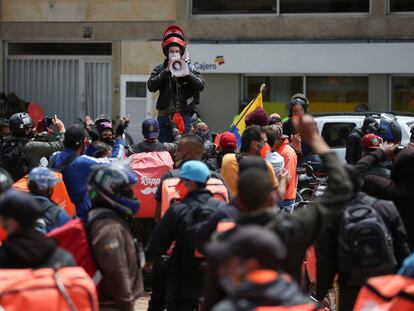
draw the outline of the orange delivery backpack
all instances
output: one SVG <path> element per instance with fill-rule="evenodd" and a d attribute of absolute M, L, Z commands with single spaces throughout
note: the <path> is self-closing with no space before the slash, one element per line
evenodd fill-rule
<path fill-rule="evenodd" d="M 387 275 L 383 276 L 375 277 L 368 279 L 367 283 L 360 291 L 353 309 L 355 311 L 382 310 L 393 311 L 414 310 L 414 278 L 407 277 L 402 275 Z"/>
<path fill-rule="evenodd" d="M 53 193 L 50 199 L 53 201 L 67 212 L 70 218 L 71 217 L 75 216 L 76 212 L 76 206 L 72 202 L 67 191 L 65 184 L 63 181 L 62 173 L 53 171 L 54 176 L 60 181 L 53 186 Z M 29 192 L 28 185 L 27 186 L 28 179 L 27 175 L 22 178 L 13 184 L 13 188 L 25 192 Z"/>
<path fill-rule="evenodd" d="M 147 152 L 134 154 L 129 157 L 130 161 L 130 167 L 134 170 L 138 177 L 138 182 L 133 188 L 134 193 L 140 202 L 140 210 L 133 216 L 136 218 L 154 218 L 156 206 L 155 194 L 161 181 L 161 179 L 165 173 L 173 168 L 173 161 L 169 152 L 165 151 L 159 152 Z"/>
<path fill-rule="evenodd" d="M 179 198 L 178 194 L 175 189 L 176 185 L 179 183 L 180 179 L 175 177 L 165 179 L 162 183 L 162 193 L 161 212 L 161 216 L 163 216 L 169 207 L 172 202 L 178 202 Z M 206 188 L 212 193 L 214 198 L 223 201 L 227 203 L 229 202 L 229 197 L 227 188 L 224 184 L 222 180 L 218 179 L 219 178 L 210 177 L 207 182 Z"/>
<path fill-rule="evenodd" d="M 98 300 L 95 285 L 83 269 L 79 267 L 65 267 L 60 269 L 44 268 L 35 270 L 27 269 L 5 269 L 1 270 L 0 279 L 0 310 L 15 311 L 29 310 L 32 311 L 59 311 L 63 310 L 74 311 L 98 311 Z"/>

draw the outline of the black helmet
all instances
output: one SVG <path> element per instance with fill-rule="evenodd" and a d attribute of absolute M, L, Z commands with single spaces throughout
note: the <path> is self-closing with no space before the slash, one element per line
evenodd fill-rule
<path fill-rule="evenodd" d="M 130 168 L 126 161 L 119 161 L 119 162 L 104 166 L 97 167 L 92 173 L 89 179 L 90 193 L 92 200 L 98 197 L 119 213 L 123 215 L 132 216 L 138 211 L 140 205 L 133 192 L 132 186 L 136 184 L 138 180 L 138 178 L 134 171 L 130 169 Z"/>
<path fill-rule="evenodd" d="M 292 107 L 297 104 L 303 105 L 301 106 L 303 107 L 305 114 L 308 110 L 309 106 L 309 102 L 307 98 L 304 94 L 300 93 L 298 93 L 293 95 L 288 104 L 288 108 L 289 116 L 292 116 Z"/>
<path fill-rule="evenodd" d="M 23 136 L 25 135 L 25 131 L 27 128 L 31 128 L 33 127 L 33 123 L 32 119 L 28 113 L 24 112 L 20 112 L 13 114 L 9 119 L 9 123 L 10 131 L 16 136 Z"/>
<path fill-rule="evenodd" d="M 0 194 L 4 192 L 8 189 L 13 185 L 13 180 L 8 172 L 4 169 L 0 167 Z"/>

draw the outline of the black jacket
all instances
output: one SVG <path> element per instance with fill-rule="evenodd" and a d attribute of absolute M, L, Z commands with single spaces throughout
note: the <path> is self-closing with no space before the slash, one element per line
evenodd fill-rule
<path fill-rule="evenodd" d="M 165 110 L 170 109 L 172 113 L 177 111 L 182 112 L 193 113 L 195 105 L 199 103 L 199 94 L 204 88 L 204 81 L 201 75 L 191 64 L 189 65 L 190 73 L 188 76 L 177 78 L 173 78 L 169 72 L 165 69 L 169 60 L 165 60 L 163 64 L 156 66 L 153 70 L 147 84 L 150 92 L 160 91 L 156 106 L 157 110 Z"/>
<path fill-rule="evenodd" d="M 414 210 L 413 206 L 414 198 L 414 175 L 413 173 L 414 165 L 410 164 L 414 153 L 414 149 L 408 148 L 400 153 L 394 161 L 392 166 L 391 179 L 372 175 L 369 175 L 371 168 L 376 166 L 381 162 L 385 161 L 385 156 L 383 151 L 379 149 L 371 153 L 363 158 L 355 165 L 364 181 L 362 190 L 368 194 L 377 198 L 387 200 L 393 201 L 397 208 L 400 214 L 407 231 L 407 240 L 411 250 L 414 250 Z M 400 165 L 408 161 L 408 167 Z"/>
<path fill-rule="evenodd" d="M 316 298 L 320 300 L 324 298 L 328 292 L 329 289 L 332 288 L 334 279 L 338 269 L 338 259 L 337 255 L 338 245 L 338 229 L 341 218 L 337 218 L 321 236 L 317 243 L 316 251 L 317 253 L 317 293 Z M 377 200 L 373 206 L 373 207 L 383 220 L 387 227 L 391 235 L 393 241 L 394 253 L 398 263 L 400 267 L 405 258 L 410 255 L 410 250 L 407 243 L 407 234 L 399 213 L 394 204 L 391 201 Z M 346 287 L 346 276 L 341 276 L 340 274 L 339 283 Z M 366 194 L 361 193 L 358 195 L 363 196 Z"/>
<path fill-rule="evenodd" d="M 354 164 L 360 160 L 362 151 L 361 148 L 361 140 L 364 134 L 363 134 L 362 130 L 358 128 L 354 128 L 348 137 L 346 143 L 346 153 L 345 158 L 348 164 Z"/>
<path fill-rule="evenodd" d="M 194 257 L 195 244 L 193 234 L 191 234 L 192 226 L 198 222 L 207 218 L 214 211 L 225 203 L 212 198 L 212 194 L 207 189 L 198 189 L 190 192 L 185 199 L 178 203 L 171 205 L 155 229 L 153 233 L 146 251 L 146 257 L 149 262 L 153 261 L 161 257 L 170 247 L 175 240 L 175 245 L 170 259 L 168 263 L 169 267 L 167 293 L 167 299 L 171 300 L 180 299 L 193 299 L 201 296 L 203 276 L 202 265 L 203 260 Z"/>
<path fill-rule="evenodd" d="M 244 280 L 240 284 L 231 297 L 220 302 L 212 308 L 212 311 L 249 311 L 261 306 L 269 307 L 274 306 L 295 306 L 311 304 L 310 299 L 304 295 L 296 282 L 290 280 L 290 277 L 283 274 L 278 274 L 274 280 L 260 284 L 253 281 Z M 264 273 L 274 273 L 273 271 L 261 270 L 255 272 Z"/>
<path fill-rule="evenodd" d="M 11 235 L 3 244 L 0 248 L 0 268 L 9 269 L 53 267 L 72 266 L 76 265 L 75 261 L 72 255 L 57 246 L 55 241 L 47 238 L 40 232 L 34 229 L 25 229 Z"/>

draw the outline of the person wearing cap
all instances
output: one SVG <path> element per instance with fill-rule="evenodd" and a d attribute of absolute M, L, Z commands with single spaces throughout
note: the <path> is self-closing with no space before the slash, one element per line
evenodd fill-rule
<path fill-rule="evenodd" d="M 68 222 L 70 218 L 64 209 L 63 209 L 50 199 L 53 193 L 53 186 L 59 182 L 60 182 L 51 170 L 45 167 L 36 167 L 28 174 L 28 188 L 34 199 L 39 203 L 41 215 L 38 221 L 37 229 L 43 233 L 47 233 L 63 225 Z"/>
<path fill-rule="evenodd" d="M 228 239 L 211 242 L 207 247 L 207 252 L 210 260 L 218 266 L 218 280 L 228 297 L 217 303 L 211 310 L 216 311 L 226 311 L 239 310 L 242 304 L 244 310 L 254 310 L 259 307 L 273 307 L 280 306 L 302 308 L 315 306 L 302 292 L 300 286 L 288 275 L 281 271 L 281 263 L 287 256 L 286 247 L 278 236 L 269 230 L 258 226 L 250 225 L 235 230 Z"/>
<path fill-rule="evenodd" d="M 52 267 L 73 266 L 77 265 L 72 255 L 57 246 L 56 241 L 46 238 L 44 234 L 35 229 L 36 222 L 42 214 L 39 206 L 35 199 L 29 194 L 12 189 L 8 189 L 0 198 L 0 269 L 10 269 L 33 268 Z"/>
<path fill-rule="evenodd" d="M 378 125 L 378 123 L 373 117 L 367 116 L 364 120 L 361 128 L 355 127 L 352 131 L 347 138 L 346 145 L 346 153 L 345 158 L 348 164 L 356 164 L 361 158 L 361 141 L 364 135 L 371 133 L 373 133 Z"/>
<path fill-rule="evenodd" d="M 269 116 L 269 125 L 276 125 L 282 127 L 283 127 L 282 119 L 280 115 L 278 113 L 274 113 Z"/>
<path fill-rule="evenodd" d="M 201 75 L 187 59 L 186 66 L 181 73 L 175 73 L 174 77 L 171 72 L 171 67 L 178 59 L 182 59 L 186 50 L 187 44 L 184 38 L 184 34 L 181 28 L 176 25 L 171 25 L 166 30 L 163 37 L 162 48 L 164 54 L 166 58 L 163 63 L 155 67 L 152 72 L 147 84 L 149 92 L 155 92 L 159 91 L 159 95 L 156 106 L 158 113 L 158 120 L 160 128 L 159 139 L 162 142 L 173 142 L 171 123 L 172 118 L 178 118 L 184 122 L 184 134 L 188 133 L 191 129 L 191 117 L 196 110 L 196 106 L 200 100 L 200 93 L 204 88 L 204 81 Z"/>
<path fill-rule="evenodd" d="M 152 262 L 159 259 L 170 247 L 175 240 L 175 244 L 171 256 L 168 261 L 166 304 L 168 310 L 193 310 L 197 309 L 201 295 L 203 281 L 202 266 L 205 259 L 197 257 L 191 232 L 191 228 L 196 225 L 199 219 L 204 219 L 218 208 L 226 204 L 224 202 L 214 199 L 211 192 L 206 189 L 206 183 L 210 176 L 210 171 L 206 165 L 200 161 L 191 160 L 184 163 L 180 169 L 179 174 L 180 180 L 176 187 L 180 200 L 179 202 L 171 205 L 155 229 L 146 250 L 146 257 L 148 262 Z"/>
<path fill-rule="evenodd" d="M 117 155 L 112 154 L 112 158 L 95 158 L 84 154 L 88 140 L 87 137 L 87 133 L 84 126 L 76 124 L 70 126 L 67 130 L 64 137 L 64 144 L 65 148 L 63 151 L 55 153 L 50 159 L 48 168 L 62 172 L 64 182 L 71 200 L 76 206 L 77 216 L 83 220 L 86 220 L 87 211 L 91 208 L 91 201 L 88 190 L 88 179 L 94 165 L 108 165 L 110 162 L 118 160 Z"/>
<path fill-rule="evenodd" d="M 143 121 L 142 126 L 142 135 L 144 136 L 144 140 L 142 142 L 127 147 L 127 156 L 129 156 L 136 153 L 149 152 L 168 151 L 172 156 L 176 148 L 176 143 L 181 137 L 181 135 L 176 127 L 173 126 L 173 143 L 163 142 L 159 142 L 158 138 L 160 131 L 159 124 L 157 120 L 150 118 Z"/>
<path fill-rule="evenodd" d="M 362 158 L 380 148 L 383 141 L 381 137 L 374 134 L 367 134 L 362 137 L 361 143 L 361 151 L 362 149 L 361 158 Z M 372 175 L 381 176 L 389 179 L 391 176 L 391 171 L 392 161 L 386 161 L 379 163 L 370 169 L 369 174 Z"/>
<path fill-rule="evenodd" d="M 218 167 L 221 168 L 222 166 L 222 162 L 223 158 L 226 154 L 237 153 L 237 139 L 235 135 L 233 133 L 229 132 L 225 132 L 221 134 L 220 133 L 219 140 L 217 150 L 217 155 Z"/>
<path fill-rule="evenodd" d="M 276 141 L 280 139 L 279 135 L 279 131 L 280 127 L 277 127 L 277 125 L 273 126 L 269 126 L 265 127 L 265 131 L 267 136 L 267 140 L 269 145 L 271 149 L 269 153 L 267 154 L 266 159 L 266 160 L 272 164 L 274 170 L 277 177 L 279 177 L 284 174 L 284 169 L 285 165 L 284 162 L 285 162 L 283 157 L 276 151 Z"/>

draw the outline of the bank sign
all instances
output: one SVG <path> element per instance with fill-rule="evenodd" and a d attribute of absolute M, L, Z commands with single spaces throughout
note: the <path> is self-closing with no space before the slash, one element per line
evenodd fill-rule
<path fill-rule="evenodd" d="M 199 71 L 200 72 L 212 72 L 216 71 L 219 67 L 224 65 L 225 63 L 225 59 L 223 55 L 219 55 L 217 56 L 209 62 L 203 61 L 195 61 L 193 64 L 195 69 Z"/>

